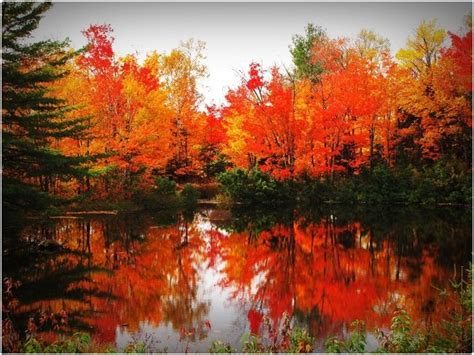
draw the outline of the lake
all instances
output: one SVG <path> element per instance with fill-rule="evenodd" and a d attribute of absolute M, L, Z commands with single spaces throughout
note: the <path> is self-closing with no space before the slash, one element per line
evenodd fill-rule
<path fill-rule="evenodd" d="M 14 315 L 17 324 L 27 324 L 29 317 L 64 311 L 68 315 L 62 324 L 37 329 L 44 338 L 53 337 L 50 327 L 65 331 L 89 331 L 96 341 L 113 344 L 122 350 L 130 341 L 143 341 L 149 351 L 208 351 L 213 340 L 221 340 L 240 350 L 242 335 L 249 332 L 264 334 L 265 323 L 277 326 L 288 316 L 292 325 L 304 328 L 316 339 L 315 350 L 321 350 L 324 339 L 331 335 L 348 336 L 353 319 L 364 320 L 368 329 L 388 329 L 394 312 L 401 307 L 417 322 L 428 324 L 438 322 L 450 306 L 437 295 L 455 273 L 457 277 L 472 258 L 471 210 L 444 208 L 430 210 L 381 207 L 373 208 L 335 207 L 325 206 L 307 211 L 272 211 L 240 208 L 232 211 L 203 206 L 194 213 L 161 213 L 120 214 L 116 216 L 68 216 L 45 220 L 32 220 L 17 230 L 28 251 L 19 252 L 4 245 L 3 274 L 23 282 L 16 292 L 19 303 Z"/>

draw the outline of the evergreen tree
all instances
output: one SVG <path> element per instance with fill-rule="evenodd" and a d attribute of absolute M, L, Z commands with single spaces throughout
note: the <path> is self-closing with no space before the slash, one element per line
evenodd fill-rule
<path fill-rule="evenodd" d="M 17 215 L 20 211 L 43 210 L 53 203 L 61 201 L 57 196 L 59 182 L 88 175 L 87 157 L 75 156 L 67 156 L 52 148 L 52 144 L 55 140 L 65 138 L 84 138 L 86 117 L 71 119 L 65 117 L 65 113 L 74 109 L 63 101 L 53 96 L 48 88 L 53 83 L 67 74 L 64 65 L 78 53 L 71 50 L 67 41 L 44 41 L 32 43 L 28 39 L 38 26 L 44 12 L 51 7 L 52 3 L 14 2 L 3 2 L 2 7 L 2 73 L 3 77 L 2 92 L 3 96 L 2 119 L 2 163 L 3 167 L 2 182 L 3 208 L 4 216 Z"/>

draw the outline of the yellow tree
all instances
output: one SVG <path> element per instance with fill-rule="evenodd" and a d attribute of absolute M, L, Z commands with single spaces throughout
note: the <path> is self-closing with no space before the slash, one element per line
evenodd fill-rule
<path fill-rule="evenodd" d="M 459 75 L 455 75 L 458 66 L 451 56 L 442 54 L 447 51 L 443 47 L 446 37 L 445 29 L 438 28 L 435 20 L 428 22 L 422 22 L 415 33 L 415 37 L 409 38 L 406 48 L 396 54 L 402 69 L 400 79 L 403 84 L 399 95 L 398 104 L 404 114 L 401 121 L 403 129 L 405 144 L 410 144 L 410 139 L 415 144 L 415 148 L 422 157 L 434 161 L 442 156 L 459 152 L 467 160 L 466 149 L 459 147 L 468 143 L 459 137 L 465 136 L 470 126 L 470 98 L 458 92 L 464 86 L 459 83 Z M 462 62 L 472 63 L 472 50 L 468 49 L 467 51 L 461 50 L 457 57 Z M 457 42 L 453 41 L 455 48 Z M 466 48 L 470 48 L 469 44 Z"/>
<path fill-rule="evenodd" d="M 188 174 L 197 168 L 196 164 L 200 139 L 205 121 L 205 115 L 198 111 L 202 102 L 202 97 L 198 89 L 199 80 L 207 76 L 207 69 L 203 64 L 205 44 L 200 41 L 188 40 L 187 42 L 183 42 L 179 48 L 173 50 L 168 54 L 160 56 L 159 66 L 158 67 L 161 85 L 167 93 L 166 104 L 172 112 L 173 117 L 169 124 L 172 137 L 171 145 L 174 149 L 173 155 L 168 163 L 168 171 L 180 176 Z"/>
<path fill-rule="evenodd" d="M 401 49 L 396 55 L 396 57 L 402 65 L 410 69 L 414 76 L 424 75 L 438 60 L 446 37 L 446 31 L 442 28 L 438 27 L 436 19 L 429 21 L 422 21 L 416 30 L 414 36 L 409 37 L 406 44 L 406 48 Z"/>

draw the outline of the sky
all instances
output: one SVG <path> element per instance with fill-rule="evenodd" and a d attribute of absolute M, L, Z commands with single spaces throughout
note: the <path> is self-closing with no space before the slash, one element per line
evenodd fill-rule
<path fill-rule="evenodd" d="M 403 47 L 410 36 L 422 20 L 438 19 L 439 26 L 451 31 L 459 31 L 463 24 L 463 19 L 471 10 L 471 2 L 457 3 L 201 3 L 56 3 L 45 15 L 39 27 L 33 34 L 33 39 L 70 39 L 75 49 L 87 44 L 81 32 L 91 24 L 110 24 L 114 30 L 114 49 L 119 56 L 136 52 L 141 59 L 150 51 L 168 52 L 185 40 L 192 38 L 206 42 L 205 61 L 209 74 L 200 87 L 206 104 L 220 104 L 224 102 L 227 90 L 238 85 L 240 79 L 235 71 L 247 71 L 251 62 L 258 62 L 264 67 L 279 65 L 291 66 L 289 47 L 293 34 L 303 34 L 306 24 L 313 23 L 324 28 L 331 38 L 342 37 L 354 38 L 361 29 L 371 29 L 390 40 L 392 53 Z"/>

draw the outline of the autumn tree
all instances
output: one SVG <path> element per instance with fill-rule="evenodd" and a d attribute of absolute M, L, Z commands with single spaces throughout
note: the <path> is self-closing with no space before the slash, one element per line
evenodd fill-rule
<path fill-rule="evenodd" d="M 201 162 L 204 175 L 209 178 L 214 176 L 219 173 L 223 172 L 230 164 L 226 156 L 222 152 L 226 139 L 225 130 L 223 124 L 223 119 L 217 107 L 215 105 L 211 106 L 207 106 L 205 128 L 201 144 L 199 148 L 199 161 Z"/>
<path fill-rule="evenodd" d="M 198 81 L 206 75 L 206 67 L 201 63 L 204 58 L 203 51 L 205 47 L 203 42 L 190 40 L 182 43 L 180 47 L 160 57 L 159 68 L 159 75 L 164 89 L 167 93 L 166 104 L 170 109 L 173 116 L 169 125 L 171 136 L 170 146 L 174 151 L 168 162 L 167 171 L 177 176 L 187 175 L 197 168 L 195 164 L 198 153 L 199 138 L 202 133 L 202 129 L 205 122 L 204 115 L 198 110 L 202 100 L 198 87 Z"/>
<path fill-rule="evenodd" d="M 378 130 L 379 122 L 384 114 L 386 76 L 391 64 L 385 40 L 367 31 L 357 47 L 351 47 L 346 39 L 329 39 L 324 31 L 311 25 L 306 30 L 306 36 L 295 36 L 292 51 L 295 68 L 293 73 L 287 70 L 282 74 L 276 67 L 267 73 L 256 63 L 251 64 L 247 75 L 243 76 L 241 85 L 227 95 L 228 104 L 223 110 L 227 131 L 228 141 L 225 150 L 237 166 L 250 168 L 257 167 L 279 178 L 293 178 L 301 174 L 307 174 L 317 177 L 325 177 L 332 181 L 336 173 L 352 174 L 369 161 L 374 161 L 376 142 L 381 139 Z"/>
<path fill-rule="evenodd" d="M 229 92 L 227 96 L 228 106 L 223 109 L 223 114 L 225 119 L 228 138 L 228 147 L 225 151 L 231 158 L 237 166 L 253 168 L 258 167 L 264 171 L 268 171 L 278 178 L 287 178 L 294 175 L 296 158 L 296 141 L 298 133 L 298 123 L 295 117 L 293 91 L 291 84 L 285 76 L 275 67 L 271 69 L 270 80 L 264 80 L 264 73 L 258 63 L 251 63 L 248 74 L 242 77 L 240 88 Z"/>
<path fill-rule="evenodd" d="M 446 33 L 444 29 L 438 27 L 436 19 L 430 21 L 422 21 L 416 30 L 414 36 L 409 37 L 406 44 L 406 48 L 400 49 L 396 56 L 401 63 L 412 71 L 414 76 L 424 75 L 432 66 L 436 64 L 440 56 L 442 47 L 446 37 Z"/>
<path fill-rule="evenodd" d="M 472 78 L 468 78 L 470 65 L 472 58 L 471 41 L 469 33 L 462 39 L 454 34 L 450 35 L 452 42 L 450 49 L 442 48 L 446 38 L 445 30 L 438 27 L 435 20 L 428 22 L 422 22 L 418 28 L 414 37 L 408 40 L 406 49 L 402 49 L 397 55 L 401 65 L 406 71 L 400 78 L 403 83 L 403 89 L 400 94 L 398 104 L 404 116 L 401 121 L 403 143 L 405 147 L 412 146 L 411 151 L 412 159 L 423 158 L 428 161 L 434 161 L 444 156 L 452 154 L 456 155 L 467 162 L 470 154 L 465 150 L 470 141 L 469 132 L 472 124 L 470 116 L 471 98 L 469 93 L 473 90 L 468 88 Z"/>
<path fill-rule="evenodd" d="M 364 29 L 360 31 L 354 42 L 355 51 L 363 62 L 365 67 L 366 78 L 361 84 L 365 86 L 367 102 L 364 105 L 371 106 L 370 113 L 365 119 L 365 124 L 369 132 L 369 162 L 371 171 L 376 162 L 384 161 L 390 165 L 391 142 L 394 134 L 394 126 L 396 106 L 391 98 L 395 94 L 393 85 L 390 85 L 394 66 L 390 53 L 390 44 L 389 40 L 379 35 L 373 31 Z"/>

